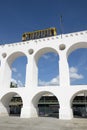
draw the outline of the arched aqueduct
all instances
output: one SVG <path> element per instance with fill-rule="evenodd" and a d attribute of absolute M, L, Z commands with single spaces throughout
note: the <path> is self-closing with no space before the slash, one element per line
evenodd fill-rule
<path fill-rule="evenodd" d="M 60 35 L 51 37 L 33 40 L 22 42 L 15 43 L 11 44 L 0 45 L 0 59 L 1 63 L 0 68 L 0 116 L 7 115 L 8 115 L 9 111 L 9 107 L 8 104 L 12 97 L 16 94 L 20 95 L 22 99 L 23 103 L 23 107 L 21 109 L 21 117 L 25 118 L 38 117 L 38 112 L 37 103 L 41 96 L 46 93 L 51 93 L 56 96 L 59 102 L 60 107 L 59 110 L 59 119 L 72 119 L 73 115 L 71 105 L 72 101 L 76 94 L 82 91 L 87 91 L 87 85 L 70 85 L 69 71 L 69 67 L 67 59 L 70 53 L 75 50 L 79 48 L 87 48 L 87 31 L 84 31 L 80 32 L 66 34 L 62 34 L 62 39 Z M 38 76 L 38 70 L 37 65 L 39 57 L 46 52 L 54 52 L 58 54 L 59 56 L 59 70 L 60 82 L 59 86 L 48 86 L 38 87 L 38 82 L 37 84 Z M 26 72 L 26 74 L 25 87 L 19 88 L 10 88 L 11 70 L 11 64 L 17 57 L 25 55 L 27 59 Z"/>

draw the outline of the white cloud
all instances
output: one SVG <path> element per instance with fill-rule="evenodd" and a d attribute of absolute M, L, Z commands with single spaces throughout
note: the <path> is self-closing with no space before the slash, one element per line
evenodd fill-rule
<path fill-rule="evenodd" d="M 48 86 L 55 85 L 59 85 L 59 77 L 58 76 L 49 81 L 48 82 L 39 80 L 39 86 Z"/>
<path fill-rule="evenodd" d="M 82 79 L 85 77 L 83 75 L 78 73 L 78 69 L 74 67 L 70 67 L 69 72 L 70 72 L 70 76 L 71 80 L 75 80 Z"/>
<path fill-rule="evenodd" d="M 11 78 L 11 82 L 15 83 L 16 85 L 17 83 L 17 81 L 15 79 Z"/>
<path fill-rule="evenodd" d="M 59 76 L 58 76 L 54 78 L 50 81 L 51 86 L 52 85 L 59 85 Z"/>
<path fill-rule="evenodd" d="M 16 73 L 17 71 L 18 70 L 14 67 L 13 66 L 12 71 Z"/>
<path fill-rule="evenodd" d="M 12 78 L 11 81 L 12 82 L 15 84 L 17 84 L 18 87 L 23 87 L 24 85 L 23 84 L 19 79 L 18 81 Z"/>
<path fill-rule="evenodd" d="M 71 79 L 83 79 L 83 75 L 75 73 L 71 73 L 70 76 Z"/>
<path fill-rule="evenodd" d="M 73 67 L 70 67 L 69 69 L 70 73 L 76 73 L 78 71 L 77 68 Z"/>
<path fill-rule="evenodd" d="M 21 73 L 20 74 L 14 66 L 12 69 L 12 72 L 16 73 L 16 75 L 18 78 L 22 76 Z"/>
<path fill-rule="evenodd" d="M 19 80 L 17 81 L 18 87 L 23 87 L 24 86 L 22 82 Z"/>
<path fill-rule="evenodd" d="M 77 80 L 83 79 L 85 77 L 83 75 L 78 73 L 78 69 L 75 67 L 70 67 L 69 69 L 71 82 Z M 49 81 L 48 82 L 39 80 L 39 86 L 46 86 L 55 85 L 59 85 L 59 76 L 56 77 Z"/>
<path fill-rule="evenodd" d="M 39 81 L 39 86 L 46 86 L 47 84 L 47 82 L 40 80 Z"/>

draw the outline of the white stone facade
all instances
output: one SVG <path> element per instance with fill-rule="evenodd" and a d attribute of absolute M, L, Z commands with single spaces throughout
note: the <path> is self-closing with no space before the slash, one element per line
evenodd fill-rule
<path fill-rule="evenodd" d="M 59 102 L 60 107 L 59 112 L 59 119 L 71 119 L 73 118 L 73 114 L 71 106 L 73 98 L 75 97 L 77 93 L 85 91 L 87 91 L 87 85 L 70 85 L 69 71 L 69 67 L 68 62 L 67 60 L 70 53 L 76 49 L 81 48 L 87 48 L 87 31 L 81 31 L 83 32 L 78 32 L 66 34 L 62 34 L 62 39 L 60 35 L 51 37 L 33 40 L 22 42 L 10 44 L 0 45 L 0 59 L 1 63 L 0 68 L 0 116 L 7 115 L 8 115 L 9 111 L 9 102 L 11 99 L 15 94 L 19 94 L 22 99 L 23 103 L 23 106 L 21 110 L 21 117 L 24 118 L 38 117 L 38 109 L 37 105 L 39 100 L 42 95 L 47 93 L 47 92 L 51 93 L 56 96 Z M 59 67 L 60 85 L 58 86 L 48 86 L 38 87 L 38 69 L 37 65 L 39 57 L 46 52 L 54 52 L 58 54 L 59 56 Z M 25 87 L 19 88 L 10 88 L 11 74 L 11 69 L 10 67 L 13 61 L 18 57 L 23 55 L 27 57 L 26 74 L 26 76 Z"/>

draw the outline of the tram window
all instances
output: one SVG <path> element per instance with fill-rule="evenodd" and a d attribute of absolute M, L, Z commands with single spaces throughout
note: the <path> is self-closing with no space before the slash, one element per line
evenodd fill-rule
<path fill-rule="evenodd" d="M 45 37 L 45 31 L 42 31 L 41 34 L 41 38 Z"/>
<path fill-rule="evenodd" d="M 41 30 L 41 39 L 43 36 L 43 32 Z"/>
<path fill-rule="evenodd" d="M 47 31 L 46 29 L 45 33 L 45 37 L 48 36 Z"/>
<path fill-rule="evenodd" d="M 38 38 L 37 37 L 37 32 L 35 32 L 34 35 L 34 39 Z"/>
<path fill-rule="evenodd" d="M 51 35 L 54 36 L 54 31 L 55 30 L 51 29 Z"/>
<path fill-rule="evenodd" d="M 26 36 L 26 40 L 30 40 L 29 37 L 28 33 Z"/>
<path fill-rule="evenodd" d="M 28 34 L 29 40 L 30 38 L 30 34 Z"/>
<path fill-rule="evenodd" d="M 30 35 L 30 39 L 32 39 L 32 32 Z"/>
<path fill-rule="evenodd" d="M 39 33 L 39 38 L 41 38 L 41 30 Z"/>
<path fill-rule="evenodd" d="M 51 36 L 50 30 L 48 30 L 48 36 Z"/>
<path fill-rule="evenodd" d="M 32 33 L 32 39 L 34 39 L 34 33 Z"/>
<path fill-rule="evenodd" d="M 37 38 L 40 38 L 40 32 L 37 32 Z"/>
<path fill-rule="evenodd" d="M 49 30 L 47 30 L 47 36 L 49 36 Z"/>

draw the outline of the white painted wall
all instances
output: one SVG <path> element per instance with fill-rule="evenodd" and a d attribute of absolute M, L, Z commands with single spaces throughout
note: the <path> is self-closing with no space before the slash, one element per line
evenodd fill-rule
<path fill-rule="evenodd" d="M 69 70 L 69 66 L 67 60 L 69 54 L 73 51 L 78 48 L 87 48 L 87 31 L 82 31 L 84 32 L 78 32 L 67 34 L 63 34 L 62 36 L 62 40 L 60 35 L 47 38 L 45 38 L 16 43 L 1 45 L 0 46 L 0 59 L 1 63 L 0 70 L 0 116 L 9 114 L 8 113 L 8 104 L 11 98 L 15 93 L 20 95 L 22 99 L 23 103 L 23 106 L 21 112 L 21 116 L 22 118 L 26 118 L 37 117 L 38 115 L 38 110 L 37 105 L 38 101 L 42 95 L 48 92 L 53 94 L 54 95 L 55 95 L 58 100 L 60 105 L 59 114 L 59 119 L 72 119 L 73 117 L 71 105 L 72 104 L 72 100 L 78 92 L 83 91 L 87 91 L 87 85 L 84 85 L 70 86 Z M 48 86 L 38 87 L 38 70 L 37 65 L 39 57 L 46 52 L 54 52 L 58 54 L 59 56 L 59 70 L 60 82 L 59 86 Z M 10 88 L 11 71 L 10 67 L 12 63 L 17 57 L 21 56 L 24 55 L 27 57 L 26 74 L 25 88 Z"/>

